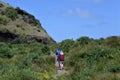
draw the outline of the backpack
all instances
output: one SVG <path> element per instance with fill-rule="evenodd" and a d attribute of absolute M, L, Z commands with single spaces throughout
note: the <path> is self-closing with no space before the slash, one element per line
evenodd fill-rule
<path fill-rule="evenodd" d="M 56 55 L 60 55 L 61 50 L 59 48 L 56 52 Z"/>

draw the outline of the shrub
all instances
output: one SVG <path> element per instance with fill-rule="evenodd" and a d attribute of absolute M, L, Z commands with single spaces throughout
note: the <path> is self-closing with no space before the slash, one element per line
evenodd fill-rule
<path fill-rule="evenodd" d="M 81 46 L 83 46 L 89 43 L 92 39 L 91 39 L 88 37 L 87 36 L 83 36 L 83 37 L 77 39 L 77 40 Z"/>
<path fill-rule="evenodd" d="M 48 46 L 45 46 L 41 49 L 42 53 L 50 55 L 48 54 L 50 54 L 50 50 Z"/>
<path fill-rule="evenodd" d="M 61 42 L 59 47 L 61 47 L 59 48 L 65 52 L 69 52 L 69 51 L 72 47 L 74 43 L 74 41 L 70 39 L 66 39 L 68 40 L 65 40 Z"/>
<path fill-rule="evenodd" d="M 40 20 L 35 19 L 32 24 L 34 25 L 32 26 L 39 26 L 37 25 L 41 26 L 40 22 L 38 21 Z"/>
<path fill-rule="evenodd" d="M 8 17 L 12 20 L 13 20 L 13 21 L 17 19 L 18 17 L 17 13 L 15 9 L 11 7 L 7 7 L 3 12 L 2 10 L 2 15 L 6 15 Z"/>
<path fill-rule="evenodd" d="M 113 54 L 114 56 L 114 51 L 111 49 L 104 49 L 97 47 L 99 48 L 94 48 L 94 49 L 88 52 L 87 51 L 86 57 L 88 61 L 89 63 L 89 61 L 93 63 L 93 61 L 100 61 L 104 59 L 113 59 L 114 58 Z"/>
<path fill-rule="evenodd" d="M 103 38 L 98 39 L 94 40 L 97 44 L 101 45 L 105 43 L 105 39 Z"/>
<path fill-rule="evenodd" d="M 108 70 L 111 72 L 116 73 L 120 72 L 120 65 L 118 64 L 119 65 L 115 65 L 111 66 L 112 67 Z"/>
<path fill-rule="evenodd" d="M 1 43 L 0 46 L 0 57 L 5 58 L 9 58 L 13 57 L 12 51 L 10 47 L 9 49 L 9 46 L 3 43 Z"/>
<path fill-rule="evenodd" d="M 120 46 L 120 38 L 116 36 L 112 36 L 110 38 L 109 36 L 106 40 L 108 41 L 105 43 L 111 47 L 116 47 Z"/>
<path fill-rule="evenodd" d="M 18 24 L 16 26 L 17 28 L 21 28 L 23 26 Z"/>
<path fill-rule="evenodd" d="M 7 25 L 8 21 L 7 19 L 0 17 L 0 24 Z"/>

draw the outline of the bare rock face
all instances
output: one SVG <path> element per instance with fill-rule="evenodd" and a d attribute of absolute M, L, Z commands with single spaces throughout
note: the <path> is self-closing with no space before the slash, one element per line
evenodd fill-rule
<path fill-rule="evenodd" d="M 0 42 L 9 42 L 13 40 L 18 36 L 14 34 L 13 34 L 8 31 L 4 33 L 2 32 L 0 32 Z"/>
<path fill-rule="evenodd" d="M 20 43 L 24 41 L 30 40 L 34 40 L 41 43 L 46 44 L 48 44 L 52 42 L 56 42 L 51 38 L 51 40 L 47 38 L 38 36 L 26 36 L 22 37 L 13 33 L 12 33 L 7 30 L 6 32 L 0 32 L 0 42 L 15 42 Z"/>

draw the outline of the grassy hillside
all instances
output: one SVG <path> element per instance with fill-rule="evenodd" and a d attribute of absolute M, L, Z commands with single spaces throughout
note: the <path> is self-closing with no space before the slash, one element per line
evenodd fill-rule
<path fill-rule="evenodd" d="M 24 39 L 33 39 L 38 41 L 39 42 L 47 43 L 54 42 L 55 42 L 48 34 L 43 28 L 41 25 L 41 24 L 34 16 L 23 10 L 18 7 L 17 8 L 13 8 L 13 7 L 5 3 L 1 2 L 0 3 L 0 36 L 1 34 L 0 39 L 0 41 L 11 41 L 20 40 L 21 38 Z M 6 34 L 8 35 L 12 35 L 12 37 L 8 36 L 5 37 L 4 35 Z"/>
<path fill-rule="evenodd" d="M 81 37 L 75 41 L 70 39 L 66 40 L 63 41 L 57 44 L 53 43 L 53 44 L 46 45 L 36 42 L 30 42 L 17 44 L 11 43 L 7 43 L 1 42 L 0 45 L 0 80 L 120 80 L 120 63 L 119 65 L 120 59 L 120 37 L 114 36 L 103 39 L 105 38 L 103 38 L 95 40 L 88 37 Z M 60 77 L 55 78 L 55 76 L 57 72 L 57 70 L 55 66 L 55 60 L 54 56 L 51 56 L 50 53 L 55 51 L 59 46 L 64 52 L 65 54 L 65 70 L 69 72 L 69 74 L 60 76 Z"/>

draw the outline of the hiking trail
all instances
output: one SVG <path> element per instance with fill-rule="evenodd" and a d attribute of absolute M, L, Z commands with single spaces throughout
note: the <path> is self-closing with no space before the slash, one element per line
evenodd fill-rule
<path fill-rule="evenodd" d="M 68 74 L 70 73 L 66 70 L 64 69 L 61 70 L 57 70 L 56 73 L 55 78 L 56 78 L 63 75 Z M 51 52 L 51 54 L 50 55 L 54 57 L 55 57 L 55 53 Z M 55 62 L 56 64 L 56 60 L 55 58 Z"/>
<path fill-rule="evenodd" d="M 64 70 L 57 70 L 57 74 L 54 76 L 58 77 L 63 75 L 68 74 L 68 71 L 67 71 L 63 69 Z"/>

